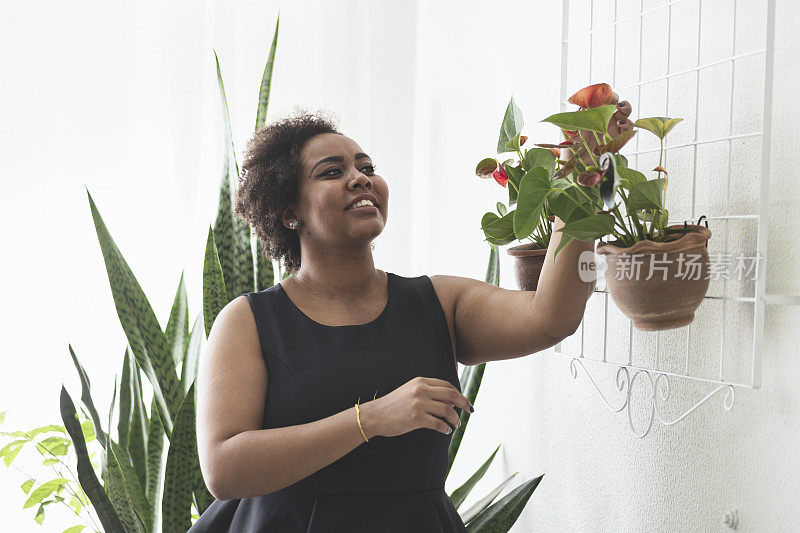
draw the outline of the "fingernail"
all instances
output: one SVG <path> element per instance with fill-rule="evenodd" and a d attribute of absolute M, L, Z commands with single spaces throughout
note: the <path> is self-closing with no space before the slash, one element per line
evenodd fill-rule
<path fill-rule="evenodd" d="M 475 410 L 473 405 L 471 403 L 470 405 L 470 411 L 471 413 L 475 411 L 473 410 Z"/>

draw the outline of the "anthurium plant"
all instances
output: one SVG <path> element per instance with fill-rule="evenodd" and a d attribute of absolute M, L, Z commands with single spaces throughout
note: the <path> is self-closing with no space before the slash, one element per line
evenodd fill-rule
<path fill-rule="evenodd" d="M 499 163 L 493 158 L 486 158 L 477 165 L 476 174 L 483 178 L 494 178 L 501 186 L 509 186 L 509 205 L 517 205 L 511 212 L 498 202 L 498 214 L 485 213 L 481 227 L 490 243 L 500 245 L 519 239 L 528 238 L 547 247 L 555 215 L 566 223 L 560 230 L 564 235 L 554 255 L 575 239 L 588 242 L 605 237 L 612 238 L 611 244 L 626 247 L 642 240 L 664 241 L 669 233 L 685 231 L 667 227 L 668 211 L 664 206 L 668 172 L 663 167 L 663 138 L 683 119 L 662 117 L 642 118 L 631 124 L 625 117 L 631 112 L 628 102 L 621 102 L 608 84 L 600 83 L 583 88 L 568 99 L 570 103 L 578 106 L 578 110 L 554 114 L 542 120 L 560 127 L 563 139 L 559 144 L 537 144 L 535 148 L 521 151 L 527 137 L 521 135 L 522 115 L 512 98 L 505 115 L 498 144 L 498 153 L 515 152 L 519 162 L 512 159 Z M 637 134 L 637 129 L 645 129 L 661 139 L 659 166 L 653 170 L 658 176 L 650 180 L 642 173 L 629 167 L 626 158 L 618 152 Z M 622 119 L 615 118 L 620 110 L 624 111 Z"/>

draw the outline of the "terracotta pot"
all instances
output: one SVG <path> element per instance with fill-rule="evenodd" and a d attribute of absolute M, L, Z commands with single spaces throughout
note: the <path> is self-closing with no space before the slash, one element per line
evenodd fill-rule
<path fill-rule="evenodd" d="M 507 253 L 515 258 L 515 273 L 518 286 L 520 290 L 527 291 L 535 291 L 537 288 L 539 277 L 545 260 L 547 248 L 536 248 L 534 243 L 529 243 L 512 247 L 507 249 Z"/>
<path fill-rule="evenodd" d="M 620 248 L 610 243 L 598 242 L 597 253 L 605 255 L 606 265 L 605 281 L 610 295 L 620 310 L 633 321 L 633 326 L 640 330 L 653 331 L 682 327 L 693 321 L 695 311 L 704 298 L 709 286 L 708 272 L 709 266 L 707 242 L 711 236 L 709 228 L 697 225 L 685 226 L 696 231 L 668 235 L 666 242 L 640 241 L 627 248 Z M 684 228 L 683 223 L 667 227 L 677 229 Z M 633 265 L 638 265 L 638 276 Z"/>

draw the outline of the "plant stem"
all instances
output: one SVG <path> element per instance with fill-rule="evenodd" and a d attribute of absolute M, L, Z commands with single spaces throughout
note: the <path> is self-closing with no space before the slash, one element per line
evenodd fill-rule
<path fill-rule="evenodd" d="M 635 239 L 633 235 L 630 232 L 628 228 L 625 224 L 621 214 L 619 211 L 618 206 L 615 205 L 612 211 L 618 218 L 621 224 L 621 225 L 627 234 L 627 235 L 631 237 L 631 239 Z"/>

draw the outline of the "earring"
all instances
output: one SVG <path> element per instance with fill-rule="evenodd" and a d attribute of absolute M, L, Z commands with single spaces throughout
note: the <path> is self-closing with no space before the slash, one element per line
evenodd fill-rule
<path fill-rule="evenodd" d="M 296 218 L 295 220 L 291 221 L 289 225 L 290 225 L 291 229 L 296 229 L 298 224 L 298 222 Z"/>
<path fill-rule="evenodd" d="M 373 250 L 375 249 L 375 245 L 373 241 L 371 244 L 371 249 Z"/>

